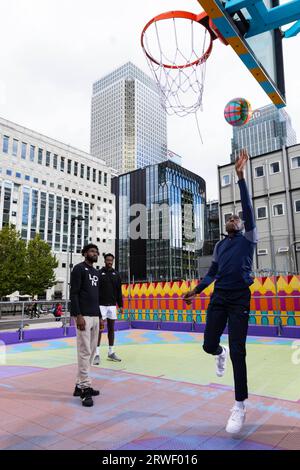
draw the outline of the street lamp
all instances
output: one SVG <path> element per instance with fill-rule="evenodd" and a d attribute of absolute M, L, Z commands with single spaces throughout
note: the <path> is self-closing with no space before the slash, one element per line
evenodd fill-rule
<path fill-rule="evenodd" d="M 70 266 L 69 264 L 70 272 L 70 276 L 72 271 L 73 266 L 72 262 L 73 252 L 73 241 L 74 235 L 75 221 L 83 221 L 86 219 L 81 215 L 77 216 L 71 216 L 71 223 L 70 242 Z"/>

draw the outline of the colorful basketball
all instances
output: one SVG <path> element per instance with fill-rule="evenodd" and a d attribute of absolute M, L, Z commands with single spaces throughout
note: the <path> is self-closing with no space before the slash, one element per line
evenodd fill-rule
<path fill-rule="evenodd" d="M 252 113 L 251 105 L 246 99 L 242 98 L 235 98 L 230 101 L 226 104 L 224 111 L 224 115 L 225 119 L 230 125 L 235 126 L 241 126 L 246 124 L 250 120 Z"/>

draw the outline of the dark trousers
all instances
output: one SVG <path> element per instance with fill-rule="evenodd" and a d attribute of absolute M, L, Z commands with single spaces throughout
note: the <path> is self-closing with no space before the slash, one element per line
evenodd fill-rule
<path fill-rule="evenodd" d="M 237 290 L 226 290 L 217 288 L 212 295 L 207 311 L 206 324 L 203 348 L 205 352 L 214 355 L 221 354 L 220 339 L 228 321 L 228 331 L 230 354 L 233 367 L 235 391 L 235 400 L 242 401 L 248 398 L 246 359 L 246 348 L 245 346 L 248 328 L 249 313 L 251 294 L 249 288 Z"/>

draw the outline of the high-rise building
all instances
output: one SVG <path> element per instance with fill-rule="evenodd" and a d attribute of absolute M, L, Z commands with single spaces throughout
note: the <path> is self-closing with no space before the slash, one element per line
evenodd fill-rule
<path fill-rule="evenodd" d="M 255 110 L 250 120 L 246 125 L 239 127 L 233 127 L 231 162 L 235 161 L 238 151 L 243 148 L 246 148 L 252 157 L 279 150 L 284 146 L 291 146 L 297 143 L 296 138 L 296 134 L 292 126 L 291 119 L 285 109 L 279 109 L 272 104 Z"/>
<path fill-rule="evenodd" d="M 201 255 L 205 234 L 205 218 L 206 188 L 205 181 L 199 176 L 168 160 L 164 162 L 131 172 L 112 179 L 112 191 L 116 197 L 116 266 L 125 282 L 129 279 L 137 281 L 150 280 L 154 281 L 193 278 L 199 278 L 199 255 Z"/>
<path fill-rule="evenodd" d="M 71 249 L 73 253 L 73 265 L 82 261 L 81 250 L 84 244 L 92 242 L 97 244 L 101 253 L 114 252 L 115 240 L 115 199 L 110 189 L 111 183 L 111 175 L 110 170 L 103 161 L 75 148 L 14 123 L 0 118 L 0 229 L 7 224 L 14 225 L 24 240 L 30 241 L 38 232 L 42 240 L 49 244 L 59 263 L 56 273 L 57 285 L 46 293 L 48 298 L 65 296 Z M 85 220 L 76 220 L 80 216 Z M 100 266 L 103 260 L 99 259 Z"/>
<path fill-rule="evenodd" d="M 91 116 L 91 144 L 90 148 L 91 154 L 102 159 L 118 174 L 124 173 L 166 160 L 167 156 L 167 131 L 166 112 L 161 106 L 159 93 L 155 82 L 141 70 L 132 63 L 128 62 L 94 83 L 93 88 Z"/>

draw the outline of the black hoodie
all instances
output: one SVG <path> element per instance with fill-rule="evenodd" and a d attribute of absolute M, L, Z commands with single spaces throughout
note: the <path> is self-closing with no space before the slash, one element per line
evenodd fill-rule
<path fill-rule="evenodd" d="M 99 304 L 105 306 L 112 306 L 117 304 L 120 308 L 123 306 L 122 293 L 121 282 L 121 278 L 118 272 L 112 268 L 113 269 L 108 269 L 104 266 L 99 272 Z"/>

